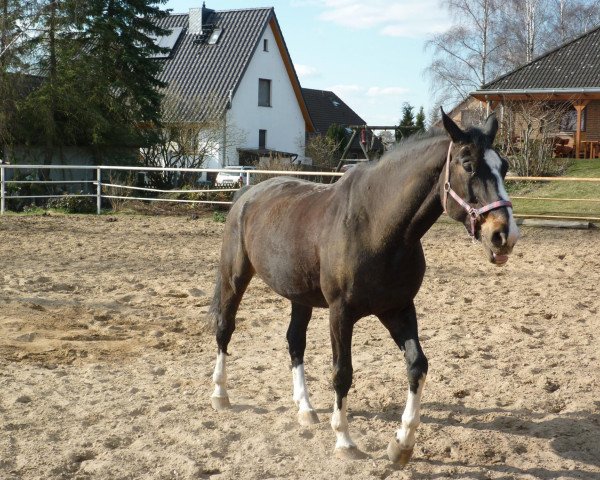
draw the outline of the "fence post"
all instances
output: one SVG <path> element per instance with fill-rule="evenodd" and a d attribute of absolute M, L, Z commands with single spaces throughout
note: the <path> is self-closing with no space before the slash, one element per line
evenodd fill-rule
<path fill-rule="evenodd" d="M 250 171 L 247 171 L 246 174 L 246 185 L 250 185 Z"/>
<path fill-rule="evenodd" d="M 101 179 L 101 168 L 98 167 L 96 170 L 97 174 L 97 214 L 100 215 L 101 213 L 101 192 L 102 188 Z"/>
<path fill-rule="evenodd" d="M 4 165 L 0 164 L 0 214 L 4 214 L 5 210 L 5 169 Z"/>

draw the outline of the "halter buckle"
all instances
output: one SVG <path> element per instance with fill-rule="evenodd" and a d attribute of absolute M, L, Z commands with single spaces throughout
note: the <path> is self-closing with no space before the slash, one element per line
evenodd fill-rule
<path fill-rule="evenodd" d="M 451 188 L 450 183 L 451 182 L 446 182 L 444 185 L 444 190 L 447 194 L 449 192 Z"/>

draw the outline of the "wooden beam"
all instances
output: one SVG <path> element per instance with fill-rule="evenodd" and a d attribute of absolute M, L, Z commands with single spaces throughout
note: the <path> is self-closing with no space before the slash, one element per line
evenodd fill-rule
<path fill-rule="evenodd" d="M 546 101 L 572 101 L 575 99 L 584 98 L 588 100 L 600 100 L 600 93 L 586 93 L 584 94 L 575 92 L 571 93 L 549 93 L 536 93 L 502 94 L 487 94 L 479 93 L 471 96 L 483 102 L 490 101 L 504 102 L 505 101 L 529 100 Z"/>
<path fill-rule="evenodd" d="M 580 149 L 581 145 L 581 125 L 582 113 L 585 108 L 589 102 L 589 100 L 576 100 L 571 102 L 572 103 L 577 113 L 577 119 L 575 141 L 575 157 L 579 158 Z"/>

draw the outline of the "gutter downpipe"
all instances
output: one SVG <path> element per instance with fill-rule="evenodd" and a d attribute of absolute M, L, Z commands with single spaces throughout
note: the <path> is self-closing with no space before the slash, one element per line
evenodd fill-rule
<path fill-rule="evenodd" d="M 223 124 L 222 147 L 221 164 L 224 168 L 226 166 L 227 158 L 226 152 L 227 150 L 227 112 L 231 109 L 232 105 L 232 95 L 233 93 L 231 89 L 229 92 L 228 99 L 226 103 L 226 107 L 224 111 L 223 118 Z"/>

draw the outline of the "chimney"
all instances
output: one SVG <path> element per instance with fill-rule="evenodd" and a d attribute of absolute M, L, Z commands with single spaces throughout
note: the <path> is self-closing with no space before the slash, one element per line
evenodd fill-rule
<path fill-rule="evenodd" d="M 204 1 L 201 8 L 189 8 L 189 18 L 188 33 L 195 35 L 203 35 L 203 25 L 206 25 L 208 23 L 208 19 L 215 11 L 206 7 Z"/>

